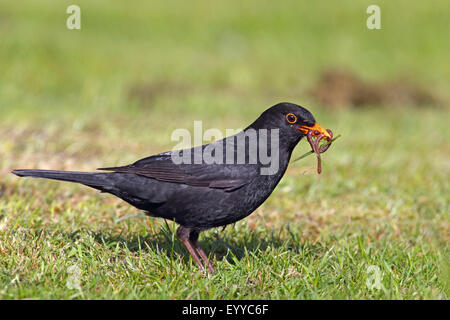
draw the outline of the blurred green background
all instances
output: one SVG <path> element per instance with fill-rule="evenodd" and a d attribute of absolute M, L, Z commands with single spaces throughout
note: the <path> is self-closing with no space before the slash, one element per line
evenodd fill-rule
<path fill-rule="evenodd" d="M 75 1 L 81 7 L 81 30 L 66 29 L 68 1 L 5 1 L 0 2 L 0 257 L 1 276 L 0 297 L 5 298 L 337 298 L 448 298 L 449 184 L 450 19 L 450 2 L 446 0 L 420 1 L 245 1 L 214 2 L 210 1 Z M 306 106 L 323 126 L 343 135 L 323 157 L 323 175 L 316 176 L 314 156 L 292 164 L 271 198 L 249 218 L 222 232 L 211 230 L 203 237 L 205 248 L 215 256 L 219 271 L 212 279 L 196 276 L 197 286 L 192 289 L 192 276 L 198 273 L 181 248 L 174 251 L 168 228 L 161 220 L 136 218 L 118 223 L 114 220 L 137 211 L 112 197 L 100 196 L 86 187 L 45 181 L 20 180 L 9 173 L 13 168 L 37 168 L 83 170 L 123 164 L 174 147 L 169 135 L 175 128 L 192 128 L 194 120 L 203 120 L 203 128 L 243 128 L 268 107 L 283 100 Z M 337 69 L 345 75 L 337 78 L 338 92 L 346 74 L 353 78 L 351 95 L 366 90 L 370 96 L 388 93 L 386 99 L 331 105 L 310 92 L 321 88 L 323 74 Z M 66 288 L 67 267 L 76 262 L 84 272 L 82 291 Z M 365 285 L 369 265 L 377 265 L 383 271 L 384 290 L 370 290 Z M 373 3 L 381 6 L 381 30 L 368 30 L 366 8 Z M 419 91 L 432 98 L 420 103 L 392 98 L 403 87 L 413 96 Z M 134 273 L 125 265 L 106 262 L 117 254 L 141 271 Z M 310 147 L 301 142 L 293 157 L 303 154 Z M 136 237 L 150 241 L 143 248 Z"/>

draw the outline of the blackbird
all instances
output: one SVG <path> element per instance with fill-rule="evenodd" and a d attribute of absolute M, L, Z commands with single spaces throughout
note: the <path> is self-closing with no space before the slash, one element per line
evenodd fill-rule
<path fill-rule="evenodd" d="M 198 242 L 199 233 L 210 228 L 228 225 L 242 219 L 250 214 L 268 198 L 286 171 L 293 150 L 300 140 L 308 134 L 331 140 L 330 132 L 317 124 L 312 114 L 301 106 L 290 103 L 279 103 L 266 110 L 251 124 L 239 133 L 205 145 L 162 153 L 142 159 L 130 165 L 97 169 L 109 172 L 84 172 L 49 170 L 15 170 L 11 172 L 21 177 L 35 177 L 80 183 L 107 193 L 113 194 L 139 209 L 145 211 L 148 216 L 159 217 L 174 221 L 179 225 L 176 234 L 183 243 L 200 269 L 205 269 L 200 256 L 210 273 L 215 272 L 212 264 Z"/>

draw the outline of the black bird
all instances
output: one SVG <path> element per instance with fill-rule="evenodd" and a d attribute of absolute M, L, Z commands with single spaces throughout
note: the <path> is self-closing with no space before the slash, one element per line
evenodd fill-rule
<path fill-rule="evenodd" d="M 99 168 L 110 172 L 80 172 L 49 170 L 17 170 L 11 171 L 18 176 L 45 178 L 79 183 L 115 195 L 137 208 L 146 211 L 147 215 L 175 221 L 179 226 L 176 233 L 200 268 L 204 270 L 199 254 L 211 273 L 215 271 L 206 254 L 200 247 L 198 241 L 199 233 L 210 228 L 228 225 L 248 216 L 268 198 L 286 171 L 293 150 L 297 143 L 310 132 L 330 140 L 330 133 L 317 124 L 312 114 L 303 107 L 290 103 L 280 103 L 263 112 L 251 125 L 239 133 L 203 146 L 162 153 L 142 159 L 132 164 L 119 167 Z M 185 160 L 180 163 L 180 156 Z M 267 161 L 267 155 L 272 162 Z"/>

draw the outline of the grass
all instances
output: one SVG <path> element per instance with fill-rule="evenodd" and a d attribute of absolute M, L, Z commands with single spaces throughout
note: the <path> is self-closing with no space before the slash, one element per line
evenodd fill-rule
<path fill-rule="evenodd" d="M 450 279 L 449 244 L 449 103 L 440 108 L 419 108 L 399 106 L 330 110 L 311 99 L 306 92 L 322 70 L 335 66 L 347 68 L 370 80 L 383 81 L 405 76 L 448 101 L 449 45 L 444 30 L 448 29 L 448 1 L 416 1 L 380 2 L 383 30 L 370 31 L 365 28 L 365 9 L 371 2 L 348 2 L 335 8 L 330 4 L 287 1 L 283 7 L 272 2 L 262 5 L 258 2 L 212 4 L 198 1 L 168 6 L 165 2 L 114 4 L 104 1 L 77 1 L 82 9 L 82 31 L 65 30 L 65 8 L 70 4 L 40 0 L 21 7 L 11 0 L 0 3 L 0 31 L 6 35 L 0 44 L 0 292 L 0 299 L 448 299 Z M 175 224 L 139 216 L 122 218 L 140 213 L 120 200 L 77 185 L 41 180 L 20 179 L 8 173 L 14 168 L 39 168 L 83 170 L 126 163 L 173 147 L 169 134 L 178 127 L 192 128 L 194 120 L 203 120 L 203 128 L 242 128 L 267 107 L 279 101 L 293 101 L 307 106 L 322 125 L 343 136 L 323 155 L 323 173 L 317 176 L 315 156 L 307 157 L 292 164 L 272 196 L 248 218 L 226 228 L 207 231 L 201 235 L 200 242 L 213 259 L 218 273 L 208 277 L 201 274 L 174 234 Z M 368 287 L 374 274 L 370 266 L 379 268 L 381 289 Z M 292 160 L 308 151 L 308 143 L 300 143 Z M 79 270 L 79 289 L 72 283 L 76 277 L 72 265 Z"/>

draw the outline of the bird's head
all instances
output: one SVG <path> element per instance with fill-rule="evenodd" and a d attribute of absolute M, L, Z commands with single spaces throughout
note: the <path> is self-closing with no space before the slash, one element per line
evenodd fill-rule
<path fill-rule="evenodd" d="M 285 102 L 277 104 L 268 109 L 264 112 L 261 115 L 250 127 L 254 129 L 279 129 L 279 133 L 280 139 L 296 144 L 311 131 L 312 136 L 317 136 L 323 134 L 325 139 L 331 140 L 331 136 L 330 133 L 316 122 L 314 117 L 307 109 L 295 104 Z"/>

